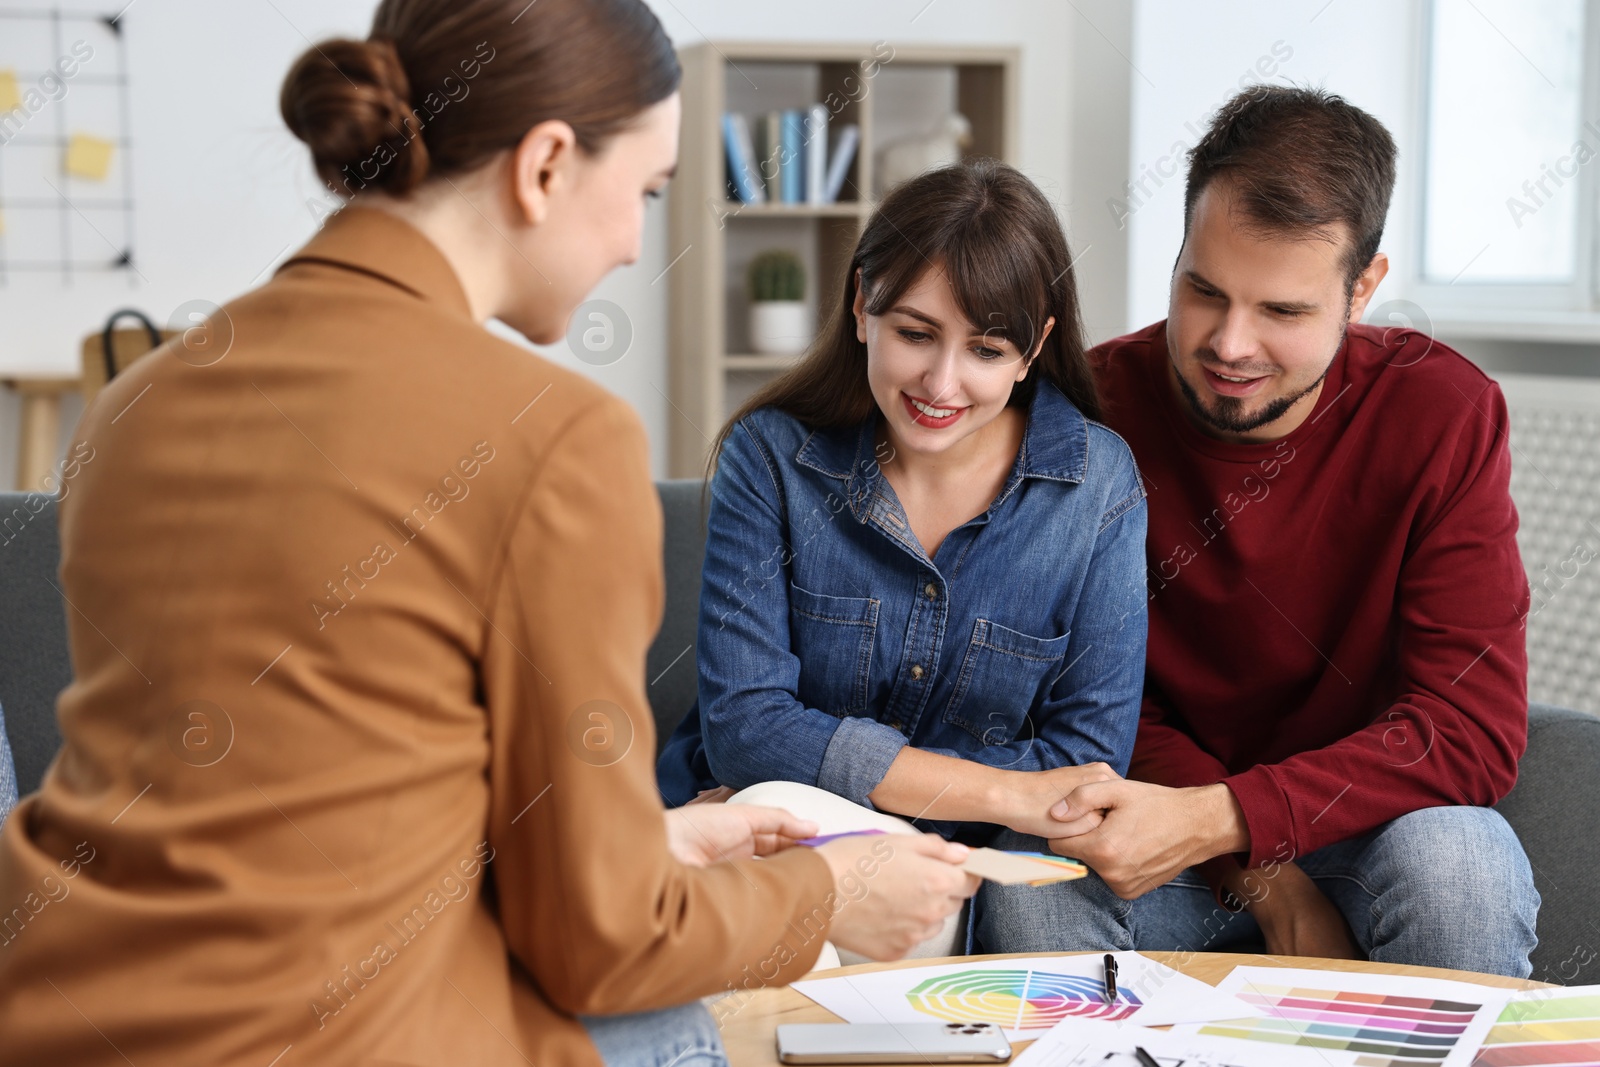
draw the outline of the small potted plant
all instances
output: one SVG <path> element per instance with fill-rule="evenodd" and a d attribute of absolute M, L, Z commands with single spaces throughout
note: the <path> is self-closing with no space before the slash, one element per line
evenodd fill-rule
<path fill-rule="evenodd" d="M 800 259 L 792 252 L 779 249 L 761 253 L 751 262 L 748 273 L 750 308 L 750 333 L 752 346 L 757 353 L 773 355 L 797 355 L 811 344 L 813 328 L 804 303 L 805 273 Z"/>

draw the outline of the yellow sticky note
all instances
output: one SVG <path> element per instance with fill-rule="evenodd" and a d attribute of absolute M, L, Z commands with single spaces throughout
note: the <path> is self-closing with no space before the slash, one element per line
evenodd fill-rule
<path fill-rule="evenodd" d="M 15 71 L 10 69 L 0 70 L 0 114 L 8 113 L 20 106 L 22 100 Z"/>
<path fill-rule="evenodd" d="M 65 162 L 65 172 L 72 176 L 98 181 L 104 181 L 109 173 L 114 147 L 113 142 L 85 134 L 74 134 L 69 141 Z"/>

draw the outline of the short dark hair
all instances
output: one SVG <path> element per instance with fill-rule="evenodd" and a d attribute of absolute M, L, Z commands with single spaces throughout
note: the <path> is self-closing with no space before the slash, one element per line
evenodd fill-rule
<path fill-rule="evenodd" d="M 1185 240 L 1201 193 L 1218 178 L 1226 180 L 1246 218 L 1266 233 L 1305 236 L 1326 233 L 1333 224 L 1346 223 L 1352 236 L 1344 261 L 1347 294 L 1378 250 L 1395 182 L 1397 148 L 1387 129 L 1375 117 L 1323 89 L 1257 84 L 1237 94 L 1219 109 L 1202 139 L 1190 150 L 1185 199 Z"/>

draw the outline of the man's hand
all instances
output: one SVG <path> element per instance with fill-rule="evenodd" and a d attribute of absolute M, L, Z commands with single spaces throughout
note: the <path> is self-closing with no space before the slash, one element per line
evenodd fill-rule
<path fill-rule="evenodd" d="M 1094 869 L 1118 897 L 1131 900 L 1168 882 L 1182 870 L 1223 853 L 1248 850 L 1248 830 L 1236 798 L 1224 784 L 1178 789 L 1122 779 L 1082 784 L 1050 810 L 1056 826 L 1047 836 L 1053 852 L 1081 860 Z"/>
<path fill-rule="evenodd" d="M 1292 862 L 1272 866 L 1270 876 L 1265 868 L 1238 872 L 1238 878 L 1223 878 L 1224 886 L 1247 901 L 1246 908 L 1259 923 L 1269 954 L 1359 960 L 1366 958 L 1357 945 L 1345 917 L 1303 870 Z"/>
<path fill-rule="evenodd" d="M 740 804 L 710 803 L 692 804 L 665 812 L 668 843 L 672 855 L 687 866 L 704 867 L 720 861 L 772 854 L 792 845 L 796 841 L 814 836 L 819 832 L 816 824 L 796 817 L 780 809 Z"/>
<path fill-rule="evenodd" d="M 1018 833 L 1047 838 L 1062 836 L 1062 822 L 1049 814 L 1052 808 L 1061 802 L 1079 786 L 1089 783 L 1120 780 L 1120 776 L 1108 764 L 1096 762 L 1079 766 L 1069 766 L 1040 771 L 1000 772 L 1003 776 L 996 788 L 995 808 L 1002 816 L 997 820 Z M 1099 812 L 1090 812 L 1085 820 L 1074 823 L 1073 832 L 1085 832 L 1099 824 Z"/>

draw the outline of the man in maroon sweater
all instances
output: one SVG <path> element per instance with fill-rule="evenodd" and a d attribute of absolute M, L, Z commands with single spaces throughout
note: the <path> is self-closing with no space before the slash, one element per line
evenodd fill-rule
<path fill-rule="evenodd" d="M 1130 443 L 1149 490 L 1149 637 L 1145 694 L 1129 779 L 1082 785 L 1055 807 L 1063 829 L 1051 848 L 1086 861 L 1099 877 L 1039 889 L 985 886 L 977 904 L 976 939 L 990 952 L 1095 949 L 1218 950 L 1262 939 L 1272 953 L 1360 958 L 1528 976 L 1538 902 L 1527 860 L 1510 828 L 1491 807 L 1512 788 L 1526 740 L 1525 576 L 1515 539 L 1505 401 L 1495 383 L 1455 352 L 1416 331 L 1358 324 L 1388 265 L 1378 248 L 1394 180 L 1394 144 L 1381 123 L 1337 97 L 1315 90 L 1257 86 L 1226 104 L 1189 158 L 1184 243 L 1172 276 L 1168 319 L 1095 350 L 1109 424 Z"/>

